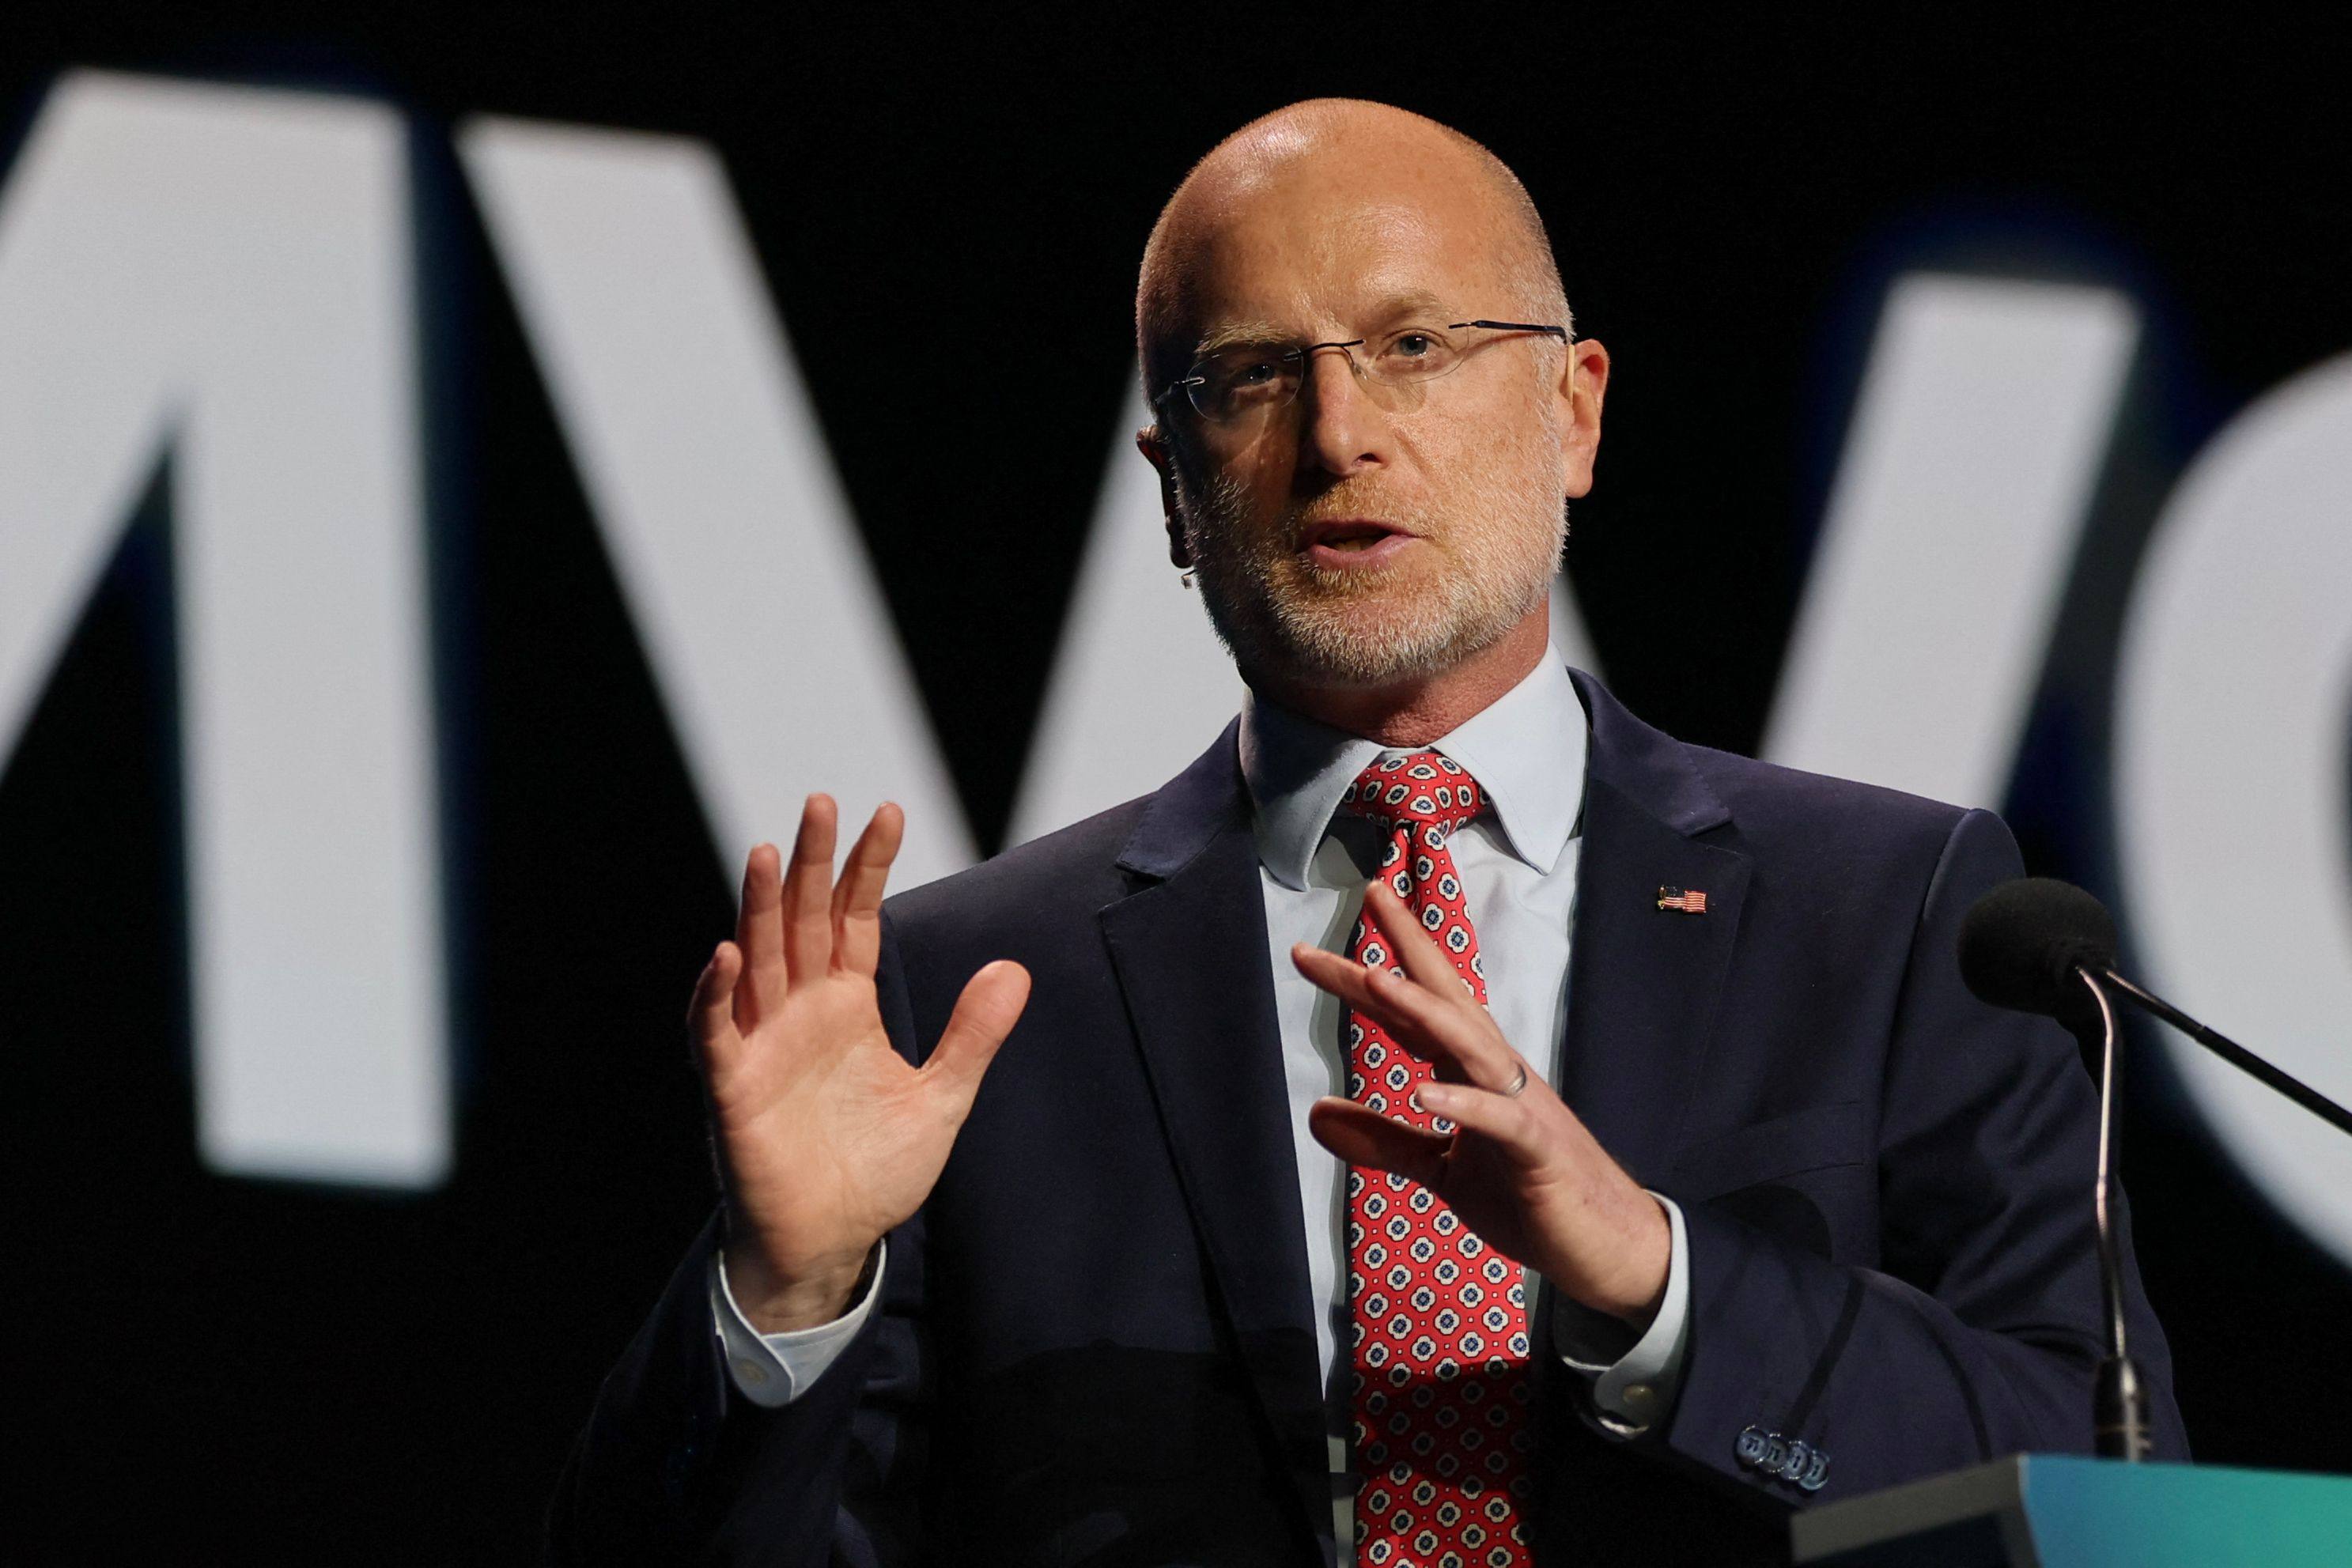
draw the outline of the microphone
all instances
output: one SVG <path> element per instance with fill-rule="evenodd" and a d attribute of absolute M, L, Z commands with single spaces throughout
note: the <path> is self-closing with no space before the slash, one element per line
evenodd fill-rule
<path fill-rule="evenodd" d="M 2115 1018 L 2108 988 L 2340 1130 L 2352 1134 L 2352 1113 L 2116 972 L 2116 930 L 2110 913 L 2090 893 L 2054 879 L 2025 878 L 2003 883 L 1979 898 L 1964 917 L 1958 948 L 1962 978 L 1974 996 L 1993 1006 L 2054 1018 L 2098 1050 L 2102 1060 L 2097 1186 L 2095 1201 L 2109 1354 L 2099 1367 L 2094 1399 L 2097 1452 L 2103 1457 L 2142 1459 L 2149 1447 L 2145 1385 L 2127 1354 L 2120 1287 L 2120 1264 L 2109 1216 L 2115 1155 L 2114 1104 L 2118 1074 Z"/>
<path fill-rule="evenodd" d="M 2095 1041 L 2101 1059 L 2097 1166 L 2094 1205 L 2107 1353 L 2096 1370 L 2093 1402 L 2095 1453 L 2102 1457 L 2139 1462 L 2152 1448 L 2145 1382 L 2128 1353 L 2119 1251 L 2111 1218 L 2116 1154 L 2113 1110 L 2119 1076 L 2113 1009 L 2096 977 L 2112 971 L 2116 932 L 2109 914 L 2095 897 L 2073 885 L 2049 879 L 2019 879 L 1995 888 L 1978 899 L 1963 918 L 1958 951 L 1962 978 L 1973 995 L 1996 1007 L 2056 1018 L 2088 1045 Z"/>
<path fill-rule="evenodd" d="M 1958 947 L 1963 980 L 1977 998 L 1997 1007 L 2056 1018 L 2071 1026 L 2095 1024 L 2099 1015 L 2080 978 L 2082 973 L 2101 974 L 2113 968 L 2117 943 L 2116 926 L 2106 908 L 2090 894 L 2065 883 L 2047 878 L 2021 878 L 2000 884 L 1979 898 L 1965 915 Z"/>
<path fill-rule="evenodd" d="M 2105 905 L 2081 888 L 2053 879 L 2024 878 L 2003 883 L 1982 895 L 1964 916 L 1958 946 L 1962 978 L 1973 994 L 1993 1006 L 2053 1017 L 2081 1034 L 2100 1025 L 2099 1003 L 2091 995 L 2104 986 L 2346 1134 L 2352 1134 L 2352 1112 L 2116 971 L 2116 926 Z"/>

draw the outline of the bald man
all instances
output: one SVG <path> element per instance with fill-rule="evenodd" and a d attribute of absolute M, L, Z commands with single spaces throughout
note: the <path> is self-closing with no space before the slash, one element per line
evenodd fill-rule
<path fill-rule="evenodd" d="M 790 857 L 751 850 L 735 937 L 719 945 L 691 1003 L 725 1200 L 597 1401 L 551 1520 L 562 1560 L 897 1563 L 1718 1563 L 1778 1560 L 1789 1510 L 2025 1448 L 2086 1450 L 2102 1320 L 2086 1187 L 2095 1154 L 2090 1086 L 2063 1030 L 1969 998 L 1952 955 L 1960 913 L 2021 864 L 1997 818 L 1682 745 L 1644 726 L 1547 645 L 1547 599 L 1572 501 L 1591 486 L 1610 356 L 1574 331 L 1542 222 L 1509 170 L 1460 133 L 1382 105 L 1318 100 L 1254 121 L 1204 158 L 1171 200 L 1146 248 L 1136 315 L 1170 541 L 1251 692 L 1244 711 L 1190 768 L 1154 794 L 885 903 L 901 816 L 879 810 L 837 870 L 835 806 L 812 797 Z M 2165 1454 L 2184 1452 L 2163 1342 L 2127 1262 L 2126 1302 Z"/>

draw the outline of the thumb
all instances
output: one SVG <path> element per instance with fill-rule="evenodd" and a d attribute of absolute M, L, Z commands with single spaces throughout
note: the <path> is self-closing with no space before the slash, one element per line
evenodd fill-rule
<path fill-rule="evenodd" d="M 958 1121 L 968 1109 L 985 1071 L 1024 1009 L 1031 990 L 1031 976 L 1022 965 L 1009 960 L 999 960 L 982 967 L 967 983 L 939 1040 L 922 1070 L 924 1077 L 940 1084 L 954 1103 Z"/>

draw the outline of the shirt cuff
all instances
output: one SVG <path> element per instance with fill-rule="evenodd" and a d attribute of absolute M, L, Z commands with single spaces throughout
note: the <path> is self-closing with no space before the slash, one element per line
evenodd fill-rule
<path fill-rule="evenodd" d="M 814 1385 L 850 1344 L 871 1313 L 880 1293 L 887 1258 L 887 1238 L 878 1243 L 867 1289 L 839 1320 L 806 1329 L 762 1334 L 750 1324 L 732 1296 L 720 1250 L 713 1249 L 709 1278 L 711 1309 L 731 1382 L 737 1393 L 755 1406 L 772 1409 L 789 1404 Z"/>
<path fill-rule="evenodd" d="M 1670 1221 L 1671 1245 L 1668 1278 L 1659 1310 L 1647 1329 L 1636 1336 L 1622 1321 L 1556 1297 L 1553 1314 L 1553 1346 L 1565 1364 L 1592 1379 L 1591 1395 L 1595 1419 L 1606 1431 L 1622 1437 L 1639 1437 L 1671 1409 L 1685 1355 L 1689 1317 L 1689 1271 L 1686 1228 L 1682 1211 L 1673 1200 L 1654 1192 Z"/>

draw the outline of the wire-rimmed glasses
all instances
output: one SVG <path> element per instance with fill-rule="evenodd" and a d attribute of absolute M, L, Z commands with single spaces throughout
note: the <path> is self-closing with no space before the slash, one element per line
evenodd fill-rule
<path fill-rule="evenodd" d="M 1317 352 L 1332 348 L 1345 354 L 1356 376 L 1369 386 L 1390 394 L 1408 392 L 1453 371 L 1488 332 L 1544 335 L 1570 342 L 1567 329 L 1559 325 L 1480 319 L 1451 323 L 1444 329 L 1409 326 L 1379 337 L 1289 346 L 1265 343 L 1234 345 L 1203 357 L 1153 401 L 1162 402 L 1181 391 L 1202 418 L 1213 424 L 1232 424 L 1279 410 L 1296 400 L 1308 360 Z"/>

